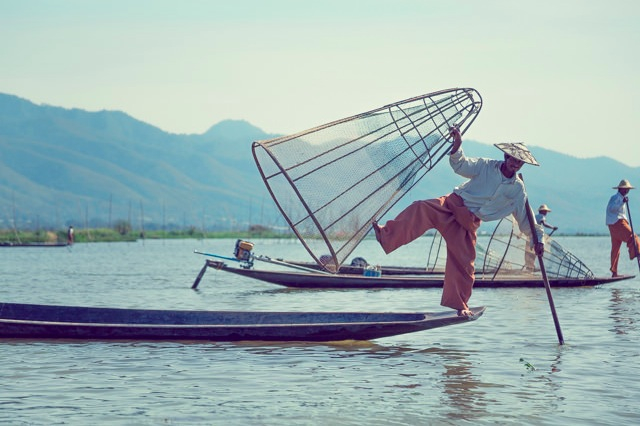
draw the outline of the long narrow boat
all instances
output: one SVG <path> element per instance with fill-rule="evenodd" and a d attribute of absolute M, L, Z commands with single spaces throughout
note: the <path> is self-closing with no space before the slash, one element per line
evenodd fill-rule
<path fill-rule="evenodd" d="M 355 289 L 362 288 L 366 289 L 379 288 L 439 288 L 443 286 L 443 276 L 384 275 L 378 276 L 370 276 L 351 274 L 333 274 L 298 271 L 265 270 L 249 268 L 239 268 L 230 266 L 223 261 L 207 259 L 205 265 L 198 276 L 192 288 L 196 287 L 206 269 L 211 268 L 278 285 L 295 288 L 310 288 Z M 492 276 L 477 274 L 474 288 L 486 287 L 490 288 L 543 287 L 543 282 L 541 277 L 529 274 L 519 274 Z M 633 278 L 632 274 L 618 277 L 560 278 L 549 278 L 549 282 L 552 287 L 579 287 L 600 285 Z"/>
<path fill-rule="evenodd" d="M 239 275 L 287 287 L 306 288 L 431 288 L 442 287 L 444 278 L 443 252 L 446 245 L 440 233 L 434 233 L 425 267 L 383 266 L 372 267 L 363 257 L 355 257 L 349 265 L 327 268 L 322 255 L 318 263 L 291 261 L 252 254 L 253 243 L 237 240 L 233 258 L 195 250 L 198 254 L 239 263 L 240 267 L 232 267 L 222 261 L 208 259 L 191 287 L 195 289 L 208 268 L 219 269 Z M 515 223 L 510 217 L 498 222 L 486 246 L 477 244 L 476 273 L 475 287 L 505 288 L 522 287 L 544 287 L 544 281 L 535 264 L 535 254 L 529 250 L 528 240 L 517 231 Z M 634 274 L 615 277 L 598 277 L 577 257 L 565 249 L 549 236 L 545 236 L 544 264 L 550 287 L 584 287 L 610 283 L 635 278 Z M 254 268 L 254 261 L 260 261 L 281 266 L 289 269 L 285 271 L 272 269 L 262 270 Z M 329 268 L 336 272 L 328 273 Z"/>
<path fill-rule="evenodd" d="M 0 247 L 65 247 L 70 244 L 63 242 L 43 242 L 21 243 L 8 241 L 0 242 Z"/>
<path fill-rule="evenodd" d="M 485 307 L 472 308 L 474 315 L 470 317 L 458 316 L 455 311 L 431 313 L 426 312 L 404 313 L 380 312 L 284 312 L 155 310 L 0 303 L 0 338 L 40 339 L 145 340 L 177 340 L 234 341 L 254 340 L 265 341 L 318 341 L 369 340 L 463 323 L 479 318 L 484 313 Z"/>

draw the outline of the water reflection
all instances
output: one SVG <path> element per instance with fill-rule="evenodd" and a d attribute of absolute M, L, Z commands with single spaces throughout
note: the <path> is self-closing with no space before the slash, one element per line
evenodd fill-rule
<path fill-rule="evenodd" d="M 566 347 L 562 346 L 558 346 L 558 351 L 556 355 L 552 360 L 547 371 L 541 371 L 533 376 L 536 386 L 532 389 L 535 393 L 531 399 L 536 399 L 540 401 L 540 407 L 546 409 L 552 408 L 555 409 L 559 408 L 564 399 L 561 395 L 562 388 L 561 384 L 561 380 L 556 373 L 561 373 L 562 354 Z M 537 388 L 538 384 L 540 387 L 539 391 Z"/>
<path fill-rule="evenodd" d="M 379 371 L 374 381 L 379 385 L 383 383 L 390 393 L 388 398 L 405 398 L 408 402 L 437 410 L 444 409 L 443 416 L 454 421 L 482 418 L 489 414 L 487 409 L 493 402 L 487 396 L 485 389 L 500 387 L 496 384 L 483 382 L 476 370 L 474 362 L 477 352 L 434 347 L 418 349 L 401 345 L 385 345 L 370 341 L 349 341 L 317 343 L 292 342 L 261 345 L 250 342 L 236 344 L 255 354 L 286 356 L 286 358 L 301 356 L 308 360 L 315 359 L 324 364 L 327 353 L 333 358 L 349 360 L 348 366 L 353 370 L 372 364 L 361 357 L 378 359 Z M 435 397 L 439 403 L 434 404 Z"/>
<path fill-rule="evenodd" d="M 421 352 L 441 357 L 440 363 L 444 369 L 440 383 L 442 385 L 441 404 L 448 409 L 444 415 L 448 418 L 454 420 L 469 420 L 475 418 L 480 414 L 487 413 L 486 408 L 490 401 L 486 400 L 486 392 L 482 389 L 490 385 L 483 383 L 473 371 L 475 366 L 471 360 L 472 356 L 470 352 L 437 348 L 430 348 Z"/>
<path fill-rule="evenodd" d="M 617 334 L 627 334 L 636 330 L 636 319 L 640 313 L 639 307 L 640 293 L 637 289 L 623 289 L 615 288 L 611 290 L 610 305 L 611 306 L 610 317 L 613 321 L 613 332 Z"/>

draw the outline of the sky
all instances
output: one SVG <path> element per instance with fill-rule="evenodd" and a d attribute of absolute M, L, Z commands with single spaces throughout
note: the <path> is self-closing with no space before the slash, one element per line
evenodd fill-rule
<path fill-rule="evenodd" d="M 171 133 L 200 134 L 225 119 L 245 120 L 268 133 L 290 134 L 412 97 L 448 88 L 469 87 L 477 90 L 483 98 L 483 109 L 464 137 L 489 144 L 513 140 L 582 158 L 607 156 L 633 167 L 640 167 L 640 145 L 635 127 L 640 119 L 640 2 L 636 0 L 480 0 L 362 0 L 270 0 L 0 0 L 0 92 L 17 96 L 39 104 L 96 111 L 107 110 L 119 111 Z"/>

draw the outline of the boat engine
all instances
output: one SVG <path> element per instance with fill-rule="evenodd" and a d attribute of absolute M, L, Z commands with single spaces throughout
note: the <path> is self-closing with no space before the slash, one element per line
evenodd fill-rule
<path fill-rule="evenodd" d="M 235 258 L 241 261 L 251 261 L 251 251 L 253 248 L 254 244 L 250 242 L 239 239 L 236 242 L 234 253 Z"/>

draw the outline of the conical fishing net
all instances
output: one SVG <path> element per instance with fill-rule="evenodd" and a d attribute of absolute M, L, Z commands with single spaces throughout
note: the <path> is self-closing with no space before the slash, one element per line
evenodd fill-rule
<path fill-rule="evenodd" d="M 523 276 L 540 277 L 540 271 L 537 257 L 530 247 L 528 237 L 520 232 L 513 216 L 508 216 L 498 222 L 490 237 L 478 237 L 476 248 L 477 254 L 475 264 L 476 278 L 492 280 L 497 277 L 518 275 Z M 594 274 L 580 259 L 565 249 L 556 241 L 546 234 L 544 238 L 545 249 L 543 260 L 548 278 L 563 279 L 571 278 L 576 279 L 594 279 Z M 446 261 L 446 244 L 440 233 L 435 232 L 427 261 L 427 270 L 443 271 Z"/>
<path fill-rule="evenodd" d="M 481 96 L 472 88 L 445 90 L 401 101 L 367 112 L 319 126 L 293 135 L 253 143 L 253 154 L 258 168 L 269 191 L 288 224 L 314 259 L 328 271 L 335 272 L 371 229 L 371 222 L 381 217 L 449 152 L 449 129 L 456 124 L 463 134 L 475 119 L 481 108 Z"/>
<path fill-rule="evenodd" d="M 520 232 L 512 215 L 500 221 L 496 227 L 486 248 L 486 252 L 483 258 L 483 264 L 476 263 L 476 270 L 481 269 L 487 277 L 519 273 L 539 275 L 540 273 L 537 257 L 529 243 L 529 238 L 524 234 Z M 546 273 L 549 278 L 564 278 L 587 279 L 595 278 L 593 272 L 577 257 L 565 249 L 556 241 L 546 234 L 543 240 L 545 247 L 543 258 Z"/>

